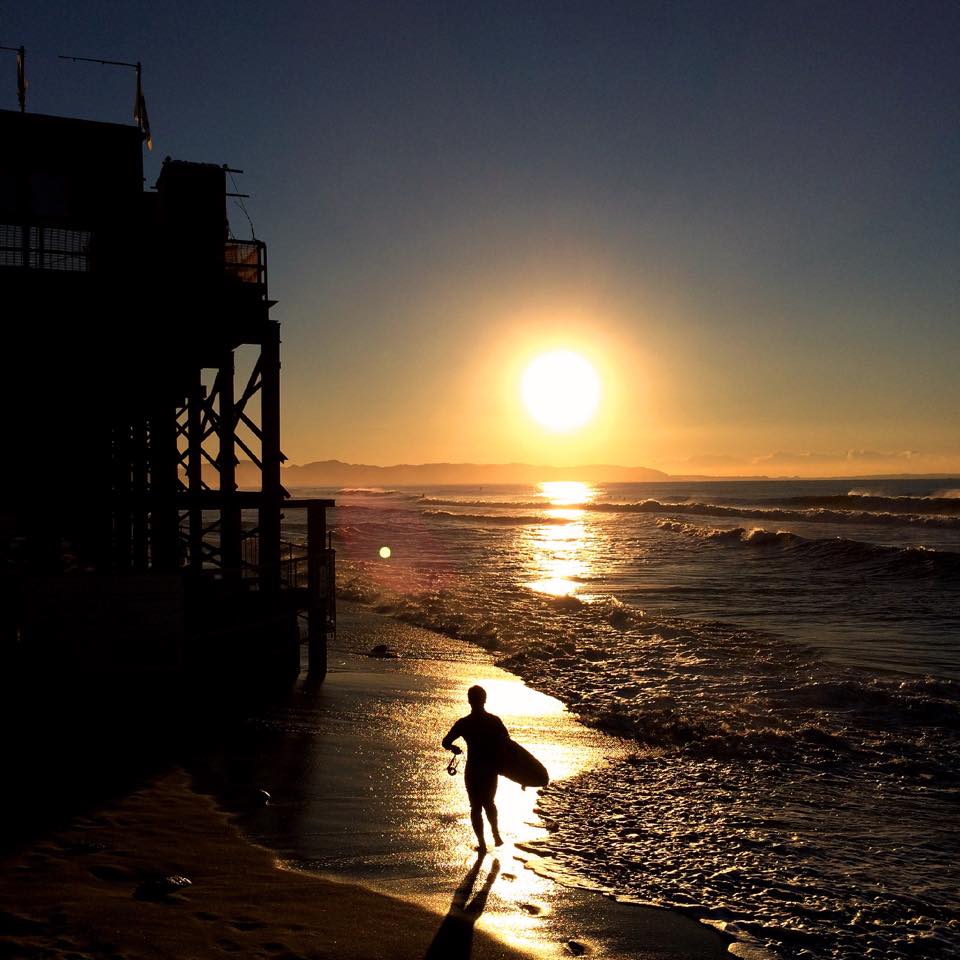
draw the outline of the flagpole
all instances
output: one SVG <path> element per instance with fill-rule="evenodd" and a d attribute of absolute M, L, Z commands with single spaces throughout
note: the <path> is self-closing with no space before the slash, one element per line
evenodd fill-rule
<path fill-rule="evenodd" d="M 25 71 L 25 45 L 17 47 L 0 46 L 0 50 L 5 50 L 17 53 L 17 92 L 19 107 L 21 113 L 25 113 L 25 94 L 26 90 Z"/>
<path fill-rule="evenodd" d="M 143 98 L 142 89 L 142 69 L 141 62 L 137 61 L 135 66 L 136 74 L 136 105 L 135 109 L 138 128 L 142 136 L 144 134 L 143 121 L 141 110 L 141 102 Z"/>
<path fill-rule="evenodd" d="M 142 91 L 142 65 L 140 61 L 134 62 L 118 61 L 95 58 L 63 55 L 59 55 L 59 59 L 77 62 L 84 62 L 133 68 L 136 74 L 136 94 L 134 116 L 137 122 L 142 139 L 146 142 L 148 150 L 152 150 L 152 138 L 149 127 L 149 121 L 146 115 L 146 106 Z"/>

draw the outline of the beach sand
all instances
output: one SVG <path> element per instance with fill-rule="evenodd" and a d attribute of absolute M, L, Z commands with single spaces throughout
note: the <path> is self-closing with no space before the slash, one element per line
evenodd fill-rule
<path fill-rule="evenodd" d="M 1 864 L 0 887 L 0 956 L 12 958 L 169 958 L 173 957 L 356 958 L 422 958 L 440 927 L 440 918 L 422 907 L 354 886 L 278 868 L 273 853 L 245 840 L 210 798 L 191 791 L 189 777 L 178 769 L 113 807 L 82 819 Z M 136 892 L 145 881 L 176 874 L 191 879 L 191 885 L 158 900 L 139 898 Z M 473 939 L 473 957 L 510 958 L 524 956 L 478 931 Z"/>
<path fill-rule="evenodd" d="M 251 717 L 252 739 L 244 736 L 225 745 L 223 754 L 200 752 L 125 797 L 46 835 L 0 861 L 0 958 L 183 957 L 466 958 L 587 955 L 611 958 L 722 958 L 729 941 L 678 913 L 620 903 L 593 891 L 558 882 L 532 852 L 547 829 L 536 814 L 536 793 L 505 782 L 497 798 L 508 845 L 476 861 L 461 777 L 447 777 L 438 738 L 465 709 L 463 697 L 469 683 L 482 682 L 514 736 L 543 758 L 555 777 L 570 775 L 625 746 L 579 725 L 556 701 L 530 690 L 479 649 L 349 606 L 330 651 L 331 673 L 319 688 L 302 681 L 288 700 Z M 169 875 L 185 875 L 192 883 L 156 901 L 140 884 Z M 382 642 L 399 655 L 396 659 L 373 659 L 365 653 Z M 227 813 L 209 794 L 225 799 L 245 797 Z M 270 804 L 256 805 L 257 787 L 271 791 Z"/>

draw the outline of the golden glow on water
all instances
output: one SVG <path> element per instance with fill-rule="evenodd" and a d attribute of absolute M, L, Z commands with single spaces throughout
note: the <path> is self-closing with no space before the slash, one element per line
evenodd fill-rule
<path fill-rule="evenodd" d="M 552 507 L 564 507 L 592 502 L 596 495 L 596 490 L 589 484 L 578 481 L 548 481 L 539 484 L 540 496 L 548 500 Z"/>
<path fill-rule="evenodd" d="M 307 697 L 287 717 L 297 735 L 284 739 L 285 750 L 266 751 L 264 777 L 282 795 L 302 798 L 302 803 L 278 804 L 273 811 L 290 812 L 287 827 L 296 838 L 297 862 L 332 866 L 339 875 L 421 904 L 436 912 L 438 930 L 454 904 L 454 919 L 463 915 L 463 901 L 483 913 L 466 917 L 480 928 L 537 956 L 555 958 L 566 953 L 554 922 L 563 915 L 566 889 L 526 866 L 539 860 L 527 847 L 549 834 L 537 811 L 538 793 L 500 777 L 496 799 L 504 846 L 490 847 L 478 865 L 464 781 L 464 764 L 450 777 L 441 741 L 456 719 L 468 713 L 467 690 L 478 682 L 488 692 L 487 709 L 501 717 L 512 737 L 545 764 L 553 781 L 568 779 L 622 753 L 623 745 L 575 722 L 559 700 L 524 686 L 520 680 L 480 658 L 463 659 L 462 647 L 443 638 L 385 620 L 382 626 L 365 617 L 355 629 L 364 650 L 380 641 L 413 656 L 378 662 L 344 649 L 342 639 L 331 651 L 331 669 L 319 698 Z M 343 611 L 344 631 L 349 630 L 351 611 Z M 485 887 L 489 897 L 477 902 Z"/>
<path fill-rule="evenodd" d="M 523 685 L 506 674 L 480 677 L 480 683 L 487 692 L 487 709 L 502 719 L 514 740 L 529 749 L 549 771 L 551 780 L 564 780 L 597 763 L 597 735 L 570 722 L 566 709 L 560 701 Z M 492 857 L 500 856 L 503 869 L 514 875 L 505 882 L 497 882 L 497 902 L 487 914 L 485 926 L 498 928 L 498 935 L 515 942 L 527 940 L 530 932 L 540 925 L 539 915 L 528 915 L 517 905 L 533 903 L 545 911 L 550 883 L 531 871 L 523 869 L 517 859 L 536 859 L 513 846 L 516 840 L 527 842 L 545 837 L 548 833 L 534 810 L 537 804 L 537 790 L 525 789 L 501 776 L 498 784 L 496 800 L 501 828 L 508 843 L 499 849 L 489 848 Z M 459 776 L 442 778 L 441 821 L 449 823 L 452 859 L 470 863 L 476 844 L 463 791 L 462 764 Z"/>
<path fill-rule="evenodd" d="M 523 717 L 525 723 L 528 719 L 558 716 L 564 709 L 561 702 L 517 682 L 511 677 L 502 679 L 485 678 L 482 685 L 487 692 L 488 697 L 486 706 L 489 711 L 502 716 Z"/>
<path fill-rule="evenodd" d="M 529 588 L 537 592 L 559 597 L 573 595 L 576 591 L 578 585 L 562 577 L 545 578 L 528 583 Z"/>
<path fill-rule="evenodd" d="M 546 525 L 537 529 L 532 558 L 536 575 L 528 585 L 531 589 L 554 596 L 568 596 L 574 594 L 589 572 L 583 553 L 585 538 L 584 524 L 580 522 L 563 525 Z"/>
<path fill-rule="evenodd" d="M 540 484 L 540 495 L 551 503 L 544 513 L 552 521 L 562 520 L 566 523 L 552 522 L 536 528 L 531 546 L 531 555 L 535 577 L 527 583 L 529 589 L 555 597 L 573 596 L 589 573 L 589 565 L 586 559 L 586 529 L 583 519 L 583 511 L 577 505 L 591 502 L 596 495 L 595 489 L 588 484 L 576 481 L 553 481 Z"/>
<path fill-rule="evenodd" d="M 515 845 L 545 838 L 548 832 L 536 812 L 538 791 L 521 787 L 501 776 L 496 796 L 500 825 L 507 843 L 499 848 L 489 848 L 472 890 L 479 890 L 494 868 L 494 859 L 500 862 L 491 897 L 483 914 L 483 927 L 508 943 L 554 957 L 553 944 L 543 942 L 544 923 L 556 894 L 553 882 L 523 865 L 538 858 Z M 477 678 L 488 693 L 487 708 L 503 720 L 513 738 L 527 748 L 547 767 L 552 781 L 567 779 L 598 763 L 602 754 L 598 734 L 571 722 L 562 702 L 524 686 L 513 678 L 491 669 L 487 675 Z M 444 775 L 440 781 L 439 819 L 449 827 L 442 843 L 448 848 L 448 863 L 461 863 L 464 871 L 475 862 L 475 841 L 465 800 L 462 775 L 451 777 Z M 475 667 L 464 678 L 464 684 L 475 679 Z M 615 748 L 612 742 L 604 740 L 604 749 Z M 436 907 L 446 909 L 440 901 Z"/>

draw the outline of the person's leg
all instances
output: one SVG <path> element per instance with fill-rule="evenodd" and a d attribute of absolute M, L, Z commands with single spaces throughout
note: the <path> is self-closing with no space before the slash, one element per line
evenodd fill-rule
<path fill-rule="evenodd" d="M 483 833 L 483 821 L 484 783 L 478 783 L 475 776 L 465 777 L 465 784 L 469 798 L 471 823 L 478 840 L 478 852 L 482 854 L 486 850 L 486 846 Z"/>
<path fill-rule="evenodd" d="M 473 828 L 478 840 L 478 852 L 483 853 L 486 849 L 483 827 L 483 808 L 480 802 L 475 803 L 471 802 L 471 821 Z M 494 833 L 495 843 L 497 834 Z"/>
<path fill-rule="evenodd" d="M 499 832 L 498 825 L 498 812 L 495 803 L 495 798 L 499 777 L 495 774 L 486 792 L 483 805 L 490 823 L 495 846 L 499 846 L 503 844 L 503 840 Z"/>
<path fill-rule="evenodd" d="M 503 844 L 503 840 L 498 829 L 498 812 L 495 803 L 491 800 L 485 807 L 487 815 L 491 828 L 495 846 L 499 846 Z"/>

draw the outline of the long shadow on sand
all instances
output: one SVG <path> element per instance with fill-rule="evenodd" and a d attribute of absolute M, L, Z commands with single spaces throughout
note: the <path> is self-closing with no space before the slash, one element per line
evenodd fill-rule
<path fill-rule="evenodd" d="M 490 870 L 480 890 L 470 899 L 484 860 L 480 856 L 455 891 L 448 912 L 425 954 L 424 960 L 469 960 L 472 953 L 474 926 L 485 907 L 488 896 L 500 870 L 499 860 L 494 860 Z"/>

